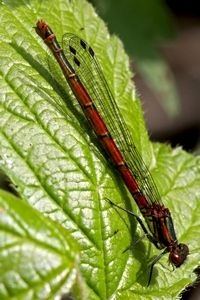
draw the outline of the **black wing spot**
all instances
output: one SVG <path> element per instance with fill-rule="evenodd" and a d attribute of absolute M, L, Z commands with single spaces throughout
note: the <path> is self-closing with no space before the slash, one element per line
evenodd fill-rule
<path fill-rule="evenodd" d="M 86 43 L 82 40 L 80 40 L 80 44 L 82 47 L 82 48 L 86 50 Z"/>
<path fill-rule="evenodd" d="M 94 57 L 95 54 L 92 48 L 90 47 L 89 46 L 88 50 L 91 56 Z"/>
<path fill-rule="evenodd" d="M 80 61 L 75 57 L 74 56 L 74 61 L 77 66 L 80 67 Z"/>
<path fill-rule="evenodd" d="M 76 49 L 71 46 L 69 46 L 69 49 L 72 54 L 76 55 Z"/>

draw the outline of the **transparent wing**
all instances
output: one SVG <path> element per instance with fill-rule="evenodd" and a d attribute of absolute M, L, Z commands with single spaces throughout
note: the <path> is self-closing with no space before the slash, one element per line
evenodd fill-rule
<path fill-rule="evenodd" d="M 154 181 L 149 171 L 135 145 L 130 135 L 127 127 L 108 85 L 101 68 L 95 56 L 95 54 L 91 47 L 84 41 L 78 37 L 72 34 L 65 34 L 63 37 L 63 49 L 67 58 L 90 96 L 103 119 L 112 136 L 123 155 L 128 166 L 132 172 L 138 184 L 140 189 L 150 203 L 161 202 L 160 196 Z"/>

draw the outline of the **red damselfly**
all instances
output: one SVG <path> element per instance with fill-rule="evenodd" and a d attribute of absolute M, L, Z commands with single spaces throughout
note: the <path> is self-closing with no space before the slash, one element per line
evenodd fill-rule
<path fill-rule="evenodd" d="M 182 243 L 178 243 L 176 236 L 172 219 L 169 209 L 164 206 L 156 186 L 152 177 L 142 158 L 133 142 L 123 119 L 101 69 L 96 59 L 93 49 L 83 40 L 72 34 L 67 34 L 63 36 L 63 45 L 66 49 L 65 53 L 59 44 L 54 33 L 45 21 L 41 20 L 36 23 L 36 31 L 50 49 L 59 64 L 66 79 L 73 93 L 81 106 L 84 113 L 110 159 L 121 176 L 126 186 L 132 195 L 138 206 L 147 224 L 148 230 L 141 219 L 133 213 L 127 211 L 136 217 L 149 240 L 159 249 L 164 249 L 153 262 L 150 269 L 149 284 L 151 279 L 154 264 L 166 253 L 169 252 L 169 261 L 174 267 L 178 267 L 182 265 L 189 253 L 188 245 Z M 126 211 L 124 208 L 116 206 Z"/>

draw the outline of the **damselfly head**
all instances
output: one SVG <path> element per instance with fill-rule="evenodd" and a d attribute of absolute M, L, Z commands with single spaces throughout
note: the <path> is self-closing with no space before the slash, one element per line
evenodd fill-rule
<path fill-rule="evenodd" d="M 172 248 L 169 255 L 169 262 L 175 266 L 176 268 L 181 266 L 183 264 L 187 257 L 189 253 L 189 249 L 187 245 L 182 243 L 181 243 L 172 247 Z"/>

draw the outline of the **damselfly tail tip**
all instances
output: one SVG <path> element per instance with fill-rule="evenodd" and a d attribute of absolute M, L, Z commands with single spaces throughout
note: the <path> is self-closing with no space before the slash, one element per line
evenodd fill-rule
<path fill-rule="evenodd" d="M 45 35 L 47 31 L 48 25 L 44 20 L 41 19 L 37 21 L 35 28 L 37 34 L 43 39 L 47 38 L 45 36 Z"/>

